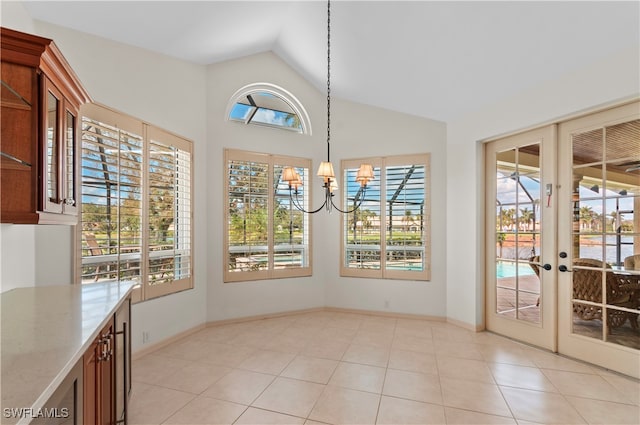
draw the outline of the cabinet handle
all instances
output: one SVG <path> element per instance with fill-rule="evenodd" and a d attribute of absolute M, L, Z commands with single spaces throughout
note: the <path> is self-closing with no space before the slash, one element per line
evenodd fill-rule
<path fill-rule="evenodd" d="M 98 361 L 106 361 L 110 360 L 113 354 L 113 352 L 110 345 L 110 342 L 103 342 L 102 345 L 102 352 L 100 356 L 98 357 Z"/>
<path fill-rule="evenodd" d="M 107 346 L 104 337 L 103 337 L 100 342 L 102 350 L 101 349 L 102 352 L 100 356 L 99 357 L 99 361 L 105 361 L 108 359 L 107 348 Z"/>
<path fill-rule="evenodd" d="M 113 353 L 113 351 L 111 347 L 111 343 L 113 335 L 113 334 L 110 333 L 109 335 L 109 339 L 108 339 L 106 344 L 109 357 L 111 357 Z"/>
<path fill-rule="evenodd" d="M 99 356 L 98 361 L 107 361 L 111 358 L 113 354 L 113 350 L 111 348 L 111 341 L 113 337 L 113 332 L 109 332 L 105 334 L 102 334 L 98 342 L 98 343 L 102 345 L 102 354 Z"/>
<path fill-rule="evenodd" d="M 75 205 L 75 200 L 72 198 L 66 198 L 64 201 L 65 204 L 67 205 L 71 205 L 71 206 Z"/>

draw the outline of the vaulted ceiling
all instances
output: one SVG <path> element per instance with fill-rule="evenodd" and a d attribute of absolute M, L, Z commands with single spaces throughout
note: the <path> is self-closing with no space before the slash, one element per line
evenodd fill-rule
<path fill-rule="evenodd" d="M 568 2 L 527 2 L 335 1 L 331 8 L 331 79 L 333 95 L 354 101 L 430 118 L 447 121 L 629 49 L 640 50 L 640 3 L 636 1 Z M 78 1 L 28 1 L 23 4 L 33 18 L 154 51 L 199 64 L 210 64 L 264 51 L 273 51 L 320 90 L 326 90 L 326 47 L 327 9 L 324 1 Z"/>

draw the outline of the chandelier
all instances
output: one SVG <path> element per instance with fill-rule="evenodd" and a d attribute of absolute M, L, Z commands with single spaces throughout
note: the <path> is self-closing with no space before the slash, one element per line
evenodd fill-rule
<path fill-rule="evenodd" d="M 318 212 L 324 208 L 330 213 L 334 208 L 342 213 L 351 213 L 357 210 L 361 205 L 365 198 L 368 182 L 374 178 L 373 168 L 371 164 L 361 164 L 356 175 L 355 180 L 360 186 L 362 194 L 359 198 L 359 203 L 350 210 L 343 210 L 336 206 L 333 200 L 334 192 L 338 190 L 338 186 L 334 171 L 333 165 L 330 159 L 330 138 L 331 134 L 330 121 L 331 116 L 330 111 L 331 104 L 330 89 L 330 57 L 331 39 L 330 0 L 327 3 L 327 160 L 321 162 L 316 175 L 323 179 L 323 186 L 325 197 L 323 204 L 315 210 L 305 210 L 298 198 L 298 189 L 303 183 L 299 173 L 292 167 L 288 167 L 283 170 L 282 178 L 288 185 L 290 201 L 295 208 L 305 213 L 313 214 Z"/>

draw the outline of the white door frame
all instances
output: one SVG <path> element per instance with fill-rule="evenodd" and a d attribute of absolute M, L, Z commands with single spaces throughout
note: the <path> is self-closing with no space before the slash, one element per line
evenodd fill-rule
<path fill-rule="evenodd" d="M 486 295 L 485 312 L 487 329 L 506 336 L 553 351 L 557 351 L 557 318 L 556 301 L 557 287 L 555 273 L 556 231 L 555 196 L 556 164 L 556 142 L 557 126 L 553 124 L 493 141 L 485 144 L 485 182 L 486 222 L 485 226 L 486 256 L 486 274 L 485 283 Z M 550 264 L 551 270 L 540 270 L 540 323 L 506 317 L 497 313 L 497 298 L 495 257 L 496 247 L 496 156 L 498 152 L 517 147 L 527 146 L 535 143 L 540 143 L 540 182 L 541 192 L 539 197 L 542 229 L 540 229 L 541 245 L 541 264 Z M 545 191 L 549 184 L 551 188 L 551 198 L 547 198 Z"/>

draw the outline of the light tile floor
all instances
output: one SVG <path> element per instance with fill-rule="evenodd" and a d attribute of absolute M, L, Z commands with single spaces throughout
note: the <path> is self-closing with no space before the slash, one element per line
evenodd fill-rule
<path fill-rule="evenodd" d="M 133 392 L 130 405 L 130 424 L 531 424 L 640 424 L 640 383 L 635 380 L 521 344 L 487 332 L 476 333 L 442 322 L 403 319 L 333 312 L 316 312 L 207 328 L 133 362 Z"/>

